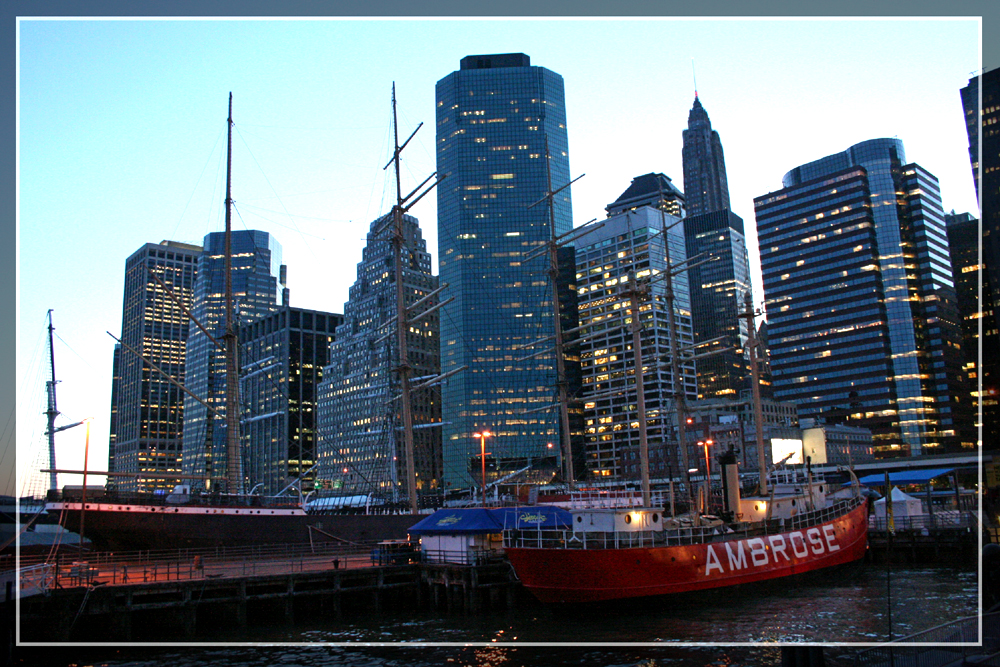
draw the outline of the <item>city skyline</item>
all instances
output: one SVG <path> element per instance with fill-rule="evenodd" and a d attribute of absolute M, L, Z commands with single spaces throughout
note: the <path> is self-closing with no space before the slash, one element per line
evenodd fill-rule
<path fill-rule="evenodd" d="M 121 263 L 136 246 L 165 239 L 192 242 L 217 229 L 222 195 L 198 175 L 217 172 L 227 92 L 233 88 L 236 131 L 234 165 L 235 229 L 266 229 L 284 246 L 293 306 L 342 313 L 368 222 L 387 210 L 391 190 L 383 179 L 391 82 L 398 85 L 403 136 L 425 122 L 403 160 L 415 183 L 433 171 L 433 85 L 468 54 L 524 52 L 566 80 L 570 176 L 588 175 L 572 187 L 574 225 L 599 216 L 637 173 L 661 172 L 682 184 L 681 135 L 694 93 L 689 58 L 697 59 L 699 94 L 724 141 L 733 211 L 744 219 L 751 237 L 752 198 L 779 189 L 785 171 L 865 139 L 900 135 L 910 157 L 940 178 L 945 209 L 977 215 L 959 92 L 980 64 L 977 20 L 895 21 L 887 44 L 863 47 L 865 57 L 911 63 L 928 93 L 926 106 L 908 104 L 905 84 L 852 97 L 839 86 L 835 69 L 818 76 L 823 60 L 788 64 L 776 48 L 750 38 L 764 30 L 793 50 L 821 37 L 849 45 L 872 43 L 886 21 L 664 21 L 333 21 L 299 22 L 50 21 L 21 23 L 20 122 L 20 280 L 18 372 L 20 465 L 32 463 L 31 441 L 44 427 L 33 406 L 19 404 L 41 389 L 25 385 L 35 368 L 46 309 L 54 307 L 60 402 L 68 420 L 93 416 L 90 467 L 105 459 L 113 341 L 103 332 L 120 330 Z M 413 30 L 447 46 L 392 61 L 356 46 L 366 39 L 387 39 Z M 669 55 L 669 90 L 635 87 L 636 95 L 621 95 L 622 83 L 600 59 L 613 57 L 622 71 L 659 75 Z M 594 36 L 655 35 L 665 31 L 678 38 L 671 49 L 646 47 L 640 54 L 595 44 Z M 350 99 L 349 115 L 317 119 L 317 111 L 335 108 L 315 90 L 322 73 L 333 78 L 327 94 Z M 82 436 L 72 432 L 60 440 L 60 467 L 78 467 L 82 459 Z M 437 215 L 430 196 L 415 210 L 432 248 L 436 247 Z M 213 40 L 234 48 L 243 41 L 262 53 L 248 64 L 214 50 Z M 750 253 L 756 301 L 761 300 L 755 233 Z M 753 44 L 756 58 L 735 65 L 726 58 Z M 130 50 L 148 42 L 157 46 L 146 59 L 129 59 Z M 232 76 L 194 76 L 220 62 Z M 808 142 L 795 139 L 817 122 L 825 131 Z M 825 89 L 806 87 L 811 66 Z M 346 77 L 350 69 L 364 70 L 365 84 Z M 314 73 L 311 62 L 335 63 Z M 843 57 L 831 63 L 850 69 Z"/>

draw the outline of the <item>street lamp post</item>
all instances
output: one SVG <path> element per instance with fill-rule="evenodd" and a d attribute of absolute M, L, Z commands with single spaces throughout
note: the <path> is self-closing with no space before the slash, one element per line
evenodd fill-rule
<path fill-rule="evenodd" d="M 482 478 L 482 502 L 484 509 L 486 505 L 486 473 L 485 458 L 486 454 L 485 449 L 485 438 L 494 435 L 488 431 L 485 430 L 478 433 L 474 433 L 473 436 L 480 438 L 481 450 Z"/>

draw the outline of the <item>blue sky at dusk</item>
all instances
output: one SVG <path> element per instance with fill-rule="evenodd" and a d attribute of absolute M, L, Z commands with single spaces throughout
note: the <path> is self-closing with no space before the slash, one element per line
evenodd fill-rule
<path fill-rule="evenodd" d="M 125 259 L 144 244 L 166 239 L 200 244 L 205 234 L 222 229 L 227 98 L 233 92 L 235 121 L 233 167 L 234 228 L 267 230 L 282 244 L 293 306 L 342 312 L 370 222 L 390 209 L 395 187 L 383 167 L 391 156 L 391 88 L 396 83 L 402 138 L 425 123 L 404 153 L 404 193 L 434 172 L 434 85 L 470 54 L 522 52 L 565 78 L 571 175 L 587 174 L 571 188 L 576 224 L 598 217 L 641 173 L 664 172 L 682 189 L 681 137 L 694 96 L 693 58 L 700 98 L 723 142 L 733 209 L 747 224 L 757 301 L 761 298 L 752 198 L 780 188 L 782 175 L 791 168 L 875 137 L 899 137 L 909 159 L 940 178 L 944 207 L 978 215 L 959 91 L 980 66 L 980 23 L 974 19 L 600 19 L 392 20 L 23 20 L 19 22 L 18 117 L 18 200 L 17 445 L 22 470 L 34 465 L 44 429 L 45 311 L 54 309 L 61 424 L 93 416 L 89 467 L 105 471 L 107 462 L 113 335 L 120 335 Z M 78 428 L 59 435 L 59 467 L 81 468 L 84 432 Z M 413 209 L 437 263 L 435 197 L 429 196 Z M 0 493 L 20 493 L 23 486 L 0 474 Z"/>

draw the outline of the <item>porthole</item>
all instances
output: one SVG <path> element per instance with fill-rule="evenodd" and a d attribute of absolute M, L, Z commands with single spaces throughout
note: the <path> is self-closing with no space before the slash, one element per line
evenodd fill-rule
<path fill-rule="evenodd" d="M 657 523 L 659 519 L 659 517 L 657 513 L 653 513 L 651 518 L 653 523 Z"/>
<path fill-rule="evenodd" d="M 632 521 L 632 517 L 630 514 L 626 514 L 624 519 L 626 524 L 630 524 Z"/>
<path fill-rule="evenodd" d="M 583 517 L 581 516 L 577 516 L 575 520 L 579 523 L 582 523 L 583 519 Z"/>

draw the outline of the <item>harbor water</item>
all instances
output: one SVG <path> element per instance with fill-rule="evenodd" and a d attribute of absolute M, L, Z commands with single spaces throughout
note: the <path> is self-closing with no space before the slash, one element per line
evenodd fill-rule
<path fill-rule="evenodd" d="M 116 667 L 169 664 L 173 667 L 248 667 L 258 665 L 329 667 L 463 666 L 512 667 L 535 665 L 661 666 L 665 665 L 744 666 L 781 664 L 781 643 L 823 643 L 827 666 L 850 665 L 849 657 L 861 649 L 977 614 L 979 601 L 979 577 L 975 568 L 930 567 L 868 564 L 770 588 L 570 609 L 551 608 L 527 601 L 513 610 L 473 613 L 382 609 L 381 614 L 348 614 L 338 621 L 328 617 L 301 618 L 298 614 L 294 623 L 258 621 L 239 633 L 220 628 L 194 640 L 202 646 L 55 648 L 18 647 L 14 664 L 68 664 Z"/>

